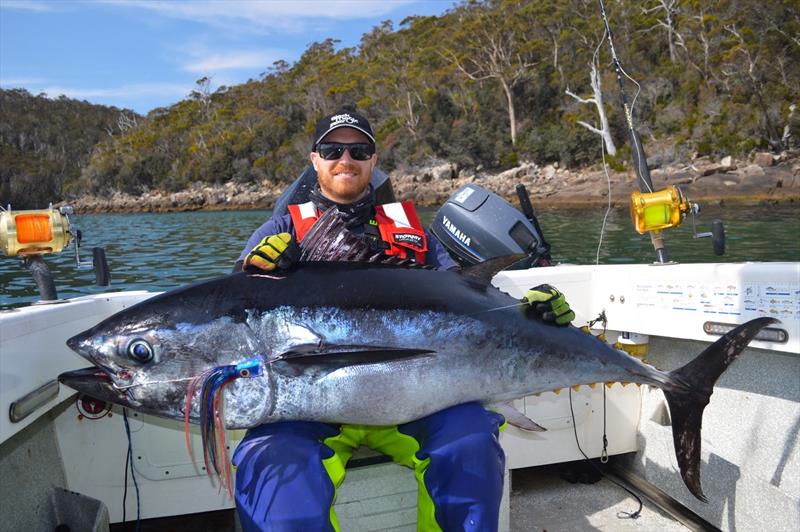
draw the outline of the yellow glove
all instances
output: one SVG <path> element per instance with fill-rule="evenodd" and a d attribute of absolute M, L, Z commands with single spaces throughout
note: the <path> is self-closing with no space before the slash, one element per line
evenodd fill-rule
<path fill-rule="evenodd" d="M 570 308 L 562 293 L 550 285 L 544 284 L 528 290 L 525 295 L 522 301 L 528 303 L 529 307 L 538 318 L 546 322 L 562 326 L 568 325 L 571 321 L 575 319 L 575 314 Z"/>
<path fill-rule="evenodd" d="M 244 267 L 254 267 L 263 270 L 270 271 L 276 268 L 287 269 L 299 259 L 300 253 L 300 248 L 290 233 L 281 233 L 268 236 L 262 239 L 260 243 L 255 246 L 246 257 L 244 261 Z"/>

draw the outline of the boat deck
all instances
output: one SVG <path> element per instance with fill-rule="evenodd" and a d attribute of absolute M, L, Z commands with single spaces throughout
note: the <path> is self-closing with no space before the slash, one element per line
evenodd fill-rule
<path fill-rule="evenodd" d="M 689 529 L 644 499 L 644 506 L 638 519 L 627 518 L 621 513 L 635 511 L 638 505 L 634 498 L 606 478 L 592 484 L 571 483 L 561 478 L 564 468 L 560 465 L 552 465 L 513 470 L 511 492 L 511 532 L 603 531 L 626 532 L 638 531 L 685 532 Z M 240 530 L 232 509 L 143 521 L 143 530 L 158 531 L 187 532 L 202 529 L 211 532 L 236 532 Z M 112 524 L 110 532 L 134 532 L 135 522 Z M 405 528 L 390 528 L 394 532 L 404 531 L 415 532 L 414 526 Z"/>
<path fill-rule="evenodd" d="M 511 532 L 600 531 L 629 532 L 636 531 L 684 532 L 691 529 L 684 526 L 643 498 L 643 507 L 638 519 L 629 519 L 625 513 L 633 513 L 639 506 L 632 496 L 605 477 L 593 484 L 571 483 L 560 477 L 564 468 L 560 465 L 551 465 L 514 470 L 511 491 Z"/>

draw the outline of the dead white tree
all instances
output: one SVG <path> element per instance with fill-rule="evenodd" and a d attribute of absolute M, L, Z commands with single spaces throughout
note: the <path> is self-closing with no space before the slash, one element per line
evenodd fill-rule
<path fill-rule="evenodd" d="M 663 18 L 657 20 L 656 24 L 642 31 L 647 32 L 659 28 L 666 32 L 670 59 L 673 64 L 676 60 L 676 46 L 685 47 L 683 38 L 676 28 L 678 5 L 678 0 L 658 0 L 657 4 L 650 8 L 642 8 L 643 13 L 649 15 L 659 11 L 663 11 Z"/>
<path fill-rule="evenodd" d="M 196 86 L 197 88 L 191 91 L 189 96 L 200 103 L 202 107 L 204 116 L 206 120 L 210 120 L 211 116 L 212 93 L 211 86 L 213 77 L 205 76 L 196 81 Z"/>
<path fill-rule="evenodd" d="M 790 125 L 794 114 L 796 109 L 796 105 L 794 103 L 789 106 L 789 112 L 786 123 L 784 127 L 783 132 L 781 139 L 781 143 L 784 149 L 788 149 L 791 137 L 792 137 Z"/>
<path fill-rule="evenodd" d="M 118 116 L 117 121 L 117 125 L 120 132 L 124 132 L 130 129 L 135 128 L 138 124 L 137 120 L 135 115 L 128 116 L 125 112 L 121 112 Z"/>
<path fill-rule="evenodd" d="M 472 36 L 471 47 L 460 54 L 447 49 L 442 55 L 453 63 L 459 71 L 471 80 L 479 82 L 489 79 L 496 79 L 500 84 L 505 95 L 510 127 L 510 136 L 512 145 L 516 145 L 517 131 L 515 103 L 513 97 L 513 87 L 524 78 L 530 75 L 530 70 L 539 62 L 524 58 L 517 50 L 516 36 L 510 33 L 502 32 L 490 32 L 486 28 L 482 28 Z"/>
<path fill-rule="evenodd" d="M 605 145 L 607 152 L 612 156 L 616 155 L 616 148 L 610 130 L 607 115 L 604 108 L 603 101 L 601 82 L 596 63 L 593 61 L 589 64 L 590 68 L 590 81 L 593 93 L 593 97 L 585 98 L 579 96 L 567 88 L 564 92 L 582 104 L 594 104 L 598 114 L 600 122 L 600 128 L 596 127 L 584 121 L 577 121 L 577 123 L 591 131 L 601 136 Z"/>

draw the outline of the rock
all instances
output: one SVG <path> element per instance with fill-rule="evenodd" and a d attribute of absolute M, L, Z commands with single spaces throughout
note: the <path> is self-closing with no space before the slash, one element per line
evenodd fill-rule
<path fill-rule="evenodd" d="M 542 176 L 543 176 L 545 180 L 551 180 L 556 174 L 556 167 L 553 165 L 547 165 L 542 171 Z"/>
<path fill-rule="evenodd" d="M 446 163 L 440 165 L 429 168 L 425 173 L 429 173 L 433 179 L 439 180 L 450 179 L 454 178 L 456 174 L 455 170 L 451 164 Z"/>
<path fill-rule="evenodd" d="M 733 161 L 731 156 L 726 156 L 725 158 L 724 156 L 720 162 L 721 166 L 729 168 L 733 168 Z"/>
<path fill-rule="evenodd" d="M 744 176 L 764 176 L 765 172 L 761 166 L 756 164 L 750 164 L 742 169 L 741 172 Z"/>
<path fill-rule="evenodd" d="M 700 176 L 709 176 L 720 172 L 720 166 L 715 164 L 708 164 L 702 166 L 696 165 Z"/>
<path fill-rule="evenodd" d="M 654 169 L 663 167 L 667 165 L 673 158 L 667 154 L 657 154 L 647 158 L 646 162 L 648 169 Z"/>
<path fill-rule="evenodd" d="M 521 167 L 517 167 L 502 172 L 495 177 L 503 181 L 508 180 L 517 180 L 528 172 L 525 169 Z"/>
<path fill-rule="evenodd" d="M 770 167 L 774 165 L 774 160 L 772 154 L 764 152 L 759 152 L 761 153 L 757 153 L 754 159 L 754 164 L 760 167 Z"/>

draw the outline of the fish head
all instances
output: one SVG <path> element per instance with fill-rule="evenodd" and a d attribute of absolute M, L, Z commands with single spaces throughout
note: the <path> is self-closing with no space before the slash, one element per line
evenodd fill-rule
<path fill-rule="evenodd" d="M 186 320 L 186 316 L 171 315 L 159 309 L 158 305 L 145 305 L 130 308 L 67 340 L 67 346 L 95 366 L 94 371 L 71 372 L 61 376 L 61 382 L 92 396 L 144 412 L 171 418 L 182 418 L 187 388 L 194 378 L 215 367 L 237 363 L 260 353 L 259 343 L 246 323 L 226 315 L 212 316 L 207 319 Z"/>
<path fill-rule="evenodd" d="M 72 337 L 67 342 L 68 347 L 105 372 L 109 382 L 119 388 L 124 388 L 141 380 L 166 356 L 164 344 L 161 340 L 163 336 L 153 329 L 131 330 L 108 328 L 97 326 Z"/>

